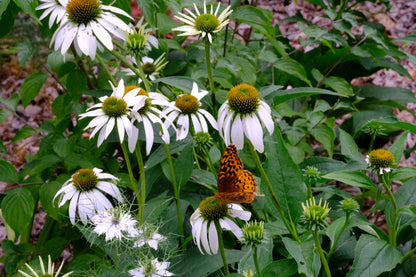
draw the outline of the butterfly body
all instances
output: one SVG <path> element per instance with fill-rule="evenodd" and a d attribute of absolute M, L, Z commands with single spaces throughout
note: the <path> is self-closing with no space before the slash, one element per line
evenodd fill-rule
<path fill-rule="evenodd" d="M 233 145 L 229 145 L 226 149 L 221 159 L 220 164 L 217 181 L 219 193 L 215 195 L 216 198 L 222 200 L 220 201 L 235 203 L 249 203 L 253 201 L 256 196 L 257 184 L 255 179 L 251 172 L 244 169 L 243 164 L 238 155 L 236 147 Z"/>

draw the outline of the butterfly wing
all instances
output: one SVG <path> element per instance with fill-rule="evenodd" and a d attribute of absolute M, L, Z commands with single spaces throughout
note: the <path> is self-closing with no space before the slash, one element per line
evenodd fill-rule
<path fill-rule="evenodd" d="M 217 181 L 218 187 L 219 192 L 235 192 L 233 185 L 237 177 L 243 170 L 243 164 L 241 160 L 238 156 L 237 150 L 234 145 L 229 145 L 226 149 L 221 159 L 219 168 Z"/>
<path fill-rule="evenodd" d="M 246 170 L 242 170 L 234 180 L 232 186 L 235 190 L 224 192 L 220 192 L 214 196 L 224 202 L 239 203 L 251 203 L 257 195 L 256 192 L 257 188 L 257 184 L 255 179 L 251 172 Z"/>

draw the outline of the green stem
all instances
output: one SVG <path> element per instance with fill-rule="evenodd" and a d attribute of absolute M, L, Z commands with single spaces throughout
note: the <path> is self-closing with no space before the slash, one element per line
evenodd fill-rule
<path fill-rule="evenodd" d="M 139 167 L 141 185 L 140 204 L 138 218 L 139 216 L 139 225 L 143 225 L 144 213 L 145 204 L 146 192 L 146 186 L 145 175 L 143 158 L 141 152 L 141 144 L 139 140 L 138 145 L 135 149 L 135 152 Z"/>
<path fill-rule="evenodd" d="M 350 213 L 346 213 L 346 216 L 345 221 L 343 225 L 334 242 L 330 250 L 327 255 L 327 259 L 329 262 L 331 255 L 332 255 L 339 240 L 342 234 L 346 228 L 347 225 L 349 220 Z"/>
<path fill-rule="evenodd" d="M 385 178 L 385 174 L 379 174 L 380 181 L 381 179 L 383 184 L 383 185 L 392 203 L 393 207 L 393 211 L 392 226 L 388 226 L 390 244 L 394 247 L 396 247 L 397 225 L 396 227 L 397 215 L 397 205 L 393 194 L 390 188 L 390 184 L 387 184 L 387 182 Z"/>
<path fill-rule="evenodd" d="M 222 237 L 222 229 L 219 223 L 219 221 L 214 221 L 218 236 L 218 241 L 219 249 L 222 259 L 224 267 L 225 275 L 226 276 L 230 275 L 229 274 L 228 264 L 225 253 L 224 245 Z"/>
<path fill-rule="evenodd" d="M 130 160 L 128 151 L 124 143 L 120 143 L 126 162 L 127 167 L 130 179 L 131 185 L 136 196 L 137 201 L 139 205 L 139 208 L 141 205 L 139 194 L 140 196 L 140 194 L 138 190 L 136 180 L 133 173 Z"/>
<path fill-rule="evenodd" d="M 373 146 L 375 139 L 376 135 L 375 137 L 374 133 L 371 137 L 370 144 L 368 152 L 370 153 L 372 151 L 373 147 Z"/>
<path fill-rule="evenodd" d="M 318 231 L 316 230 L 314 231 L 313 232 L 313 236 L 315 243 L 315 245 L 319 253 L 321 260 L 322 264 L 323 264 L 326 275 L 326 277 L 331 277 L 331 273 L 328 264 L 327 259 L 326 259 L 321 246 L 319 239 Z"/>
<path fill-rule="evenodd" d="M 36 253 L 38 253 L 40 255 L 39 251 L 50 238 L 50 236 L 56 225 L 57 221 L 56 221 L 52 218 L 50 216 L 46 216 L 45 219 L 45 223 L 40 234 L 38 239 L 36 243 Z"/>
<path fill-rule="evenodd" d="M 118 250 L 118 242 L 116 242 L 115 245 L 115 259 L 114 264 L 115 262 L 116 276 L 120 275 L 119 274 L 119 265 Z"/>
<path fill-rule="evenodd" d="M 266 184 L 268 188 L 270 194 L 272 198 L 273 202 L 278 210 L 283 220 L 286 227 L 293 237 L 299 244 L 301 243 L 299 238 L 295 227 L 292 221 L 289 223 L 277 198 L 275 194 L 269 179 L 268 178 L 262 165 L 259 157 L 251 142 L 249 140 L 249 146 L 252 156 L 255 161 L 257 168 L 260 172 L 262 181 L 264 181 Z"/>
<path fill-rule="evenodd" d="M 119 53 L 114 49 L 111 52 L 113 55 L 114 56 L 130 69 L 138 76 L 143 80 L 145 86 L 145 90 L 148 92 L 150 92 L 150 86 L 149 82 L 146 77 L 144 73 L 143 69 L 139 64 L 137 68 L 132 65 L 124 56 Z"/>
<path fill-rule="evenodd" d="M 308 199 L 313 198 L 312 186 L 313 185 L 309 183 L 308 185 L 307 183 L 307 187 Z"/>
<path fill-rule="evenodd" d="M 169 164 L 171 176 L 174 192 L 174 196 L 176 204 L 177 215 L 178 219 L 178 225 L 180 233 L 180 237 L 182 250 L 186 251 L 186 248 L 184 242 L 184 237 L 183 222 L 181 213 L 180 202 L 180 189 L 177 184 L 174 168 L 172 160 L 170 153 L 169 147 L 167 143 L 164 143 L 165 149 L 167 155 L 167 159 Z"/>
<path fill-rule="evenodd" d="M 407 260 L 411 258 L 413 258 L 411 257 L 415 254 L 416 250 L 416 247 L 415 247 L 403 256 L 401 261 L 400 264 L 402 264 Z"/>
<path fill-rule="evenodd" d="M 198 169 L 201 169 L 198 159 L 198 156 L 196 152 L 194 146 L 193 148 L 193 152 L 194 160 Z"/>
<path fill-rule="evenodd" d="M 115 87 L 117 84 L 117 83 L 113 76 L 112 75 L 107 65 L 100 55 L 97 52 L 96 56 L 98 60 L 102 67 L 102 68 L 106 73 L 108 77 Z"/>
<path fill-rule="evenodd" d="M 215 178 L 217 178 L 217 172 L 214 167 L 213 164 L 211 157 L 209 154 L 209 153 L 203 146 L 202 149 L 205 155 L 206 159 L 206 161 L 211 172 L 214 174 Z"/>
<path fill-rule="evenodd" d="M 210 43 L 208 39 L 206 38 L 204 39 L 205 45 L 205 56 L 207 67 L 208 76 L 209 80 L 210 88 L 211 95 L 214 109 L 215 110 L 216 101 L 215 97 L 214 88 L 214 83 L 213 79 L 212 72 L 210 57 Z"/>
<path fill-rule="evenodd" d="M 261 277 L 261 271 L 259 266 L 258 257 L 258 250 L 257 246 L 254 246 L 253 261 L 254 259 L 255 268 L 256 266 L 257 277 Z"/>

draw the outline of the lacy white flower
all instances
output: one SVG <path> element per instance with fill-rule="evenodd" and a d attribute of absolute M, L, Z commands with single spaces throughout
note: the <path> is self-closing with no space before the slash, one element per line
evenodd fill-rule
<path fill-rule="evenodd" d="M 133 125 L 129 118 L 132 107 L 142 102 L 142 97 L 138 97 L 136 91 L 125 93 L 124 81 L 122 79 L 117 87 L 115 87 L 110 83 L 113 88 L 113 93 L 109 96 L 105 96 L 98 98 L 101 102 L 94 105 L 87 110 L 87 112 L 79 115 L 81 119 L 87 117 L 94 117 L 84 129 L 94 128 L 89 138 L 93 138 L 96 133 L 100 131 L 97 143 L 97 147 L 101 145 L 105 139 L 109 136 L 115 125 L 117 122 L 117 129 L 121 144 L 124 140 L 124 134 L 127 133 L 129 142 L 134 144 L 138 141 L 131 141 L 133 139 Z"/>
<path fill-rule="evenodd" d="M 202 247 L 209 255 L 217 253 L 219 247 L 217 230 L 215 226 L 215 221 L 219 221 L 221 228 L 231 231 L 240 241 L 245 240 L 241 228 L 230 218 L 239 218 L 242 220 L 247 221 L 251 218 L 251 213 L 243 210 L 241 206 L 237 204 L 228 204 L 219 200 L 214 197 L 209 197 L 202 201 L 199 207 L 192 215 L 190 219 L 190 222 L 192 226 L 192 233 L 194 242 L 198 247 L 201 253 L 204 254 Z"/>
<path fill-rule="evenodd" d="M 137 120 L 139 124 L 142 123 L 144 128 L 146 140 L 146 153 L 149 154 L 151 150 L 154 140 L 154 133 L 152 123 L 158 124 L 161 130 L 160 135 L 162 139 L 165 143 L 169 144 L 170 138 L 168 129 L 169 125 L 173 126 L 171 122 L 165 124 L 160 118 L 167 118 L 164 112 L 156 106 L 165 107 L 171 106 L 171 105 L 167 98 L 163 94 L 152 92 L 147 92 L 142 88 L 135 86 L 129 86 L 125 90 L 135 94 L 141 99 L 132 109 L 131 116 L 133 118 L 132 123 Z M 133 126 L 132 133 L 132 141 L 129 140 L 129 148 L 132 152 L 137 144 L 133 141 L 138 141 L 139 129 Z"/>
<path fill-rule="evenodd" d="M 220 2 L 214 12 L 214 7 L 212 4 L 208 14 L 206 4 L 204 0 L 204 12 L 202 15 L 199 11 L 195 3 L 194 4 L 194 12 L 190 11 L 189 9 L 185 9 L 188 14 L 178 13 L 180 15 L 175 17 L 187 25 L 176 27 L 171 30 L 176 31 L 184 32 L 178 36 L 188 36 L 201 35 L 203 38 L 208 37 L 209 42 L 212 43 L 212 35 L 218 32 L 225 26 L 229 23 L 229 19 L 225 19 L 232 13 L 231 7 L 227 6 L 221 13 L 218 17 L 219 7 L 220 9 Z"/>
<path fill-rule="evenodd" d="M 75 49 L 79 55 L 84 54 L 94 59 L 98 48 L 102 51 L 104 47 L 110 50 L 113 50 L 113 43 L 110 34 L 115 36 L 122 40 L 126 40 L 126 33 L 129 28 L 127 24 L 117 17 L 114 13 L 122 15 L 126 17 L 131 18 L 126 12 L 118 8 L 102 4 L 100 0 L 62 0 L 60 1 L 66 9 L 66 15 L 62 19 L 60 25 L 52 37 L 51 43 L 55 43 L 54 48 L 56 50 L 61 49 L 62 56 L 66 53 L 73 42 Z"/>
<path fill-rule="evenodd" d="M 56 273 L 54 273 L 54 265 L 51 261 L 51 258 L 49 254 L 48 256 L 48 260 L 47 271 L 45 271 L 45 267 L 42 259 L 40 255 L 39 258 L 41 270 L 41 272 L 38 272 L 32 268 L 29 264 L 25 263 L 26 267 L 30 270 L 33 275 L 26 273 L 19 269 L 18 272 L 25 276 L 26 277 L 34 277 L 47 276 L 51 277 L 58 276 L 64 264 L 64 260 L 62 262 Z M 66 277 L 73 273 L 69 272 L 65 274 L 60 277 Z"/>
<path fill-rule="evenodd" d="M 166 270 L 170 266 L 170 262 L 161 262 L 157 260 L 157 258 L 155 258 L 155 259 L 141 262 L 139 267 L 128 271 L 131 276 L 138 277 L 158 277 L 169 276 L 173 276 L 174 274 Z"/>
<path fill-rule="evenodd" d="M 173 122 L 176 120 L 177 126 L 177 140 L 181 140 L 185 138 L 188 134 L 190 129 L 190 120 L 192 123 L 193 129 L 195 134 L 199 132 L 209 132 L 208 128 L 207 119 L 213 128 L 217 130 L 217 124 L 214 117 L 210 113 L 205 110 L 200 108 L 201 104 L 200 100 L 209 93 L 208 91 L 202 90 L 199 91 L 197 84 L 194 81 L 191 94 L 183 94 L 178 96 L 175 102 L 175 106 L 170 107 L 166 109 L 165 113 L 167 114 L 170 121 Z"/>
<path fill-rule="evenodd" d="M 139 233 L 137 229 L 136 230 L 137 221 L 133 219 L 129 213 L 125 212 L 119 207 L 114 207 L 116 208 L 111 208 L 96 214 L 91 219 L 95 226 L 93 231 L 100 235 L 105 233 L 105 240 L 108 241 L 116 238 L 120 240 L 124 237 L 136 237 Z"/>
<path fill-rule="evenodd" d="M 39 20 L 41 20 L 48 16 L 50 13 L 49 22 L 49 28 L 51 28 L 55 21 L 56 19 L 56 23 L 60 23 L 62 19 L 65 16 L 66 12 L 66 6 L 67 0 L 40 0 L 41 4 L 35 9 L 38 10 L 45 10 L 41 16 L 40 15 Z"/>
<path fill-rule="evenodd" d="M 242 84 L 234 87 L 227 93 L 227 99 L 218 111 L 218 123 L 219 131 L 226 145 L 233 144 L 239 149 L 244 148 L 244 134 L 258 152 L 264 152 L 263 133 L 263 124 L 271 135 L 274 130 L 274 123 L 271 116 L 271 109 L 266 103 L 260 100 L 257 89 L 250 85 L 246 84 Z"/>
<path fill-rule="evenodd" d="M 67 180 L 53 198 L 53 203 L 60 194 L 59 207 L 65 204 L 66 201 L 70 200 L 69 211 L 70 222 L 75 225 L 75 216 L 77 211 L 83 224 L 87 224 L 87 218 L 92 218 L 96 212 L 100 212 L 113 207 L 111 203 L 103 193 L 106 193 L 110 195 L 120 202 L 124 201 L 118 188 L 113 182 L 120 180 L 113 175 L 106 173 L 102 173 L 102 169 L 94 168 L 93 170 L 89 169 L 81 169 L 72 175 L 71 179 Z"/>
<path fill-rule="evenodd" d="M 156 250 L 158 249 L 158 244 L 163 241 L 166 240 L 166 237 L 160 234 L 156 231 L 154 231 L 150 228 L 144 228 L 140 230 L 138 230 L 139 236 L 143 237 L 134 243 L 134 247 L 141 247 L 146 244 L 150 247 Z"/>

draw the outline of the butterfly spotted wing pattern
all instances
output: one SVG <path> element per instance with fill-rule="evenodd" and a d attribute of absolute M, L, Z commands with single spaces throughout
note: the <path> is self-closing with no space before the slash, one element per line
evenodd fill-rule
<path fill-rule="evenodd" d="M 236 147 L 233 145 L 229 145 L 226 149 L 221 159 L 220 164 L 217 181 L 219 193 L 215 195 L 216 198 L 222 200 L 220 201 L 235 203 L 249 203 L 253 201 L 256 196 L 257 184 L 251 172 L 244 170 L 242 162 L 238 155 Z"/>

